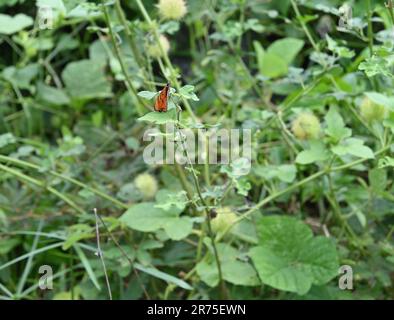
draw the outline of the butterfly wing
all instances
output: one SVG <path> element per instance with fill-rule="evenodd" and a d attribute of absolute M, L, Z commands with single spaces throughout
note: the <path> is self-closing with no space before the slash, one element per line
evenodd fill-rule
<path fill-rule="evenodd" d="M 154 109 L 155 111 L 162 112 L 166 112 L 167 110 L 168 102 L 168 98 L 170 86 L 169 83 L 160 91 L 160 92 L 155 102 Z"/>

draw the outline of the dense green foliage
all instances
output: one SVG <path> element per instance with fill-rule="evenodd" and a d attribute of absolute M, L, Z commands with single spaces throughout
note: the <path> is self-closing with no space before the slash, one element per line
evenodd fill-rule
<path fill-rule="evenodd" d="M 110 294 L 116 299 L 392 299 L 394 295 L 394 192 L 393 176 L 394 92 L 394 10 L 392 1 L 363 0 L 343 2 L 335 0 L 201 0 L 171 0 L 149 1 L 0 0 L 0 299 L 108 299 Z M 252 166 L 248 175 L 237 174 L 246 166 L 243 161 L 215 165 L 186 163 L 148 165 L 143 159 L 145 130 L 155 128 L 158 136 L 169 122 L 177 129 L 242 128 L 252 130 Z M 168 112 L 158 113 L 152 109 L 157 92 L 169 81 L 172 85 Z M 41 265 L 51 266 L 54 275 L 52 291 L 39 289 Z M 343 264 L 353 269 L 353 290 L 341 290 L 338 285 Z"/>

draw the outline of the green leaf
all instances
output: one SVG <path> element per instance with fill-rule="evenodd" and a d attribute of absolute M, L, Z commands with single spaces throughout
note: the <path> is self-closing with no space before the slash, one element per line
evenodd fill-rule
<path fill-rule="evenodd" d="M 156 208 L 160 208 L 166 211 L 170 211 L 176 214 L 179 214 L 183 212 L 188 202 L 185 191 L 173 191 L 166 189 L 161 189 L 155 196 L 157 204 L 155 206 Z"/>
<path fill-rule="evenodd" d="M 67 230 L 67 237 L 62 246 L 62 250 L 67 250 L 79 241 L 83 239 L 87 239 L 91 237 L 93 233 L 92 229 L 89 225 L 85 224 L 77 224 L 70 226 Z"/>
<path fill-rule="evenodd" d="M 16 143 L 16 139 L 12 133 L 7 133 L 0 135 L 0 148 L 2 148 L 10 144 Z"/>
<path fill-rule="evenodd" d="M 306 150 L 303 151 L 298 154 L 295 161 L 300 164 L 308 164 L 326 160 L 329 156 L 329 155 L 325 147 L 324 143 L 323 143 L 319 141 L 311 141 L 310 144 L 310 149 Z"/>
<path fill-rule="evenodd" d="M 171 109 L 166 112 L 151 112 L 146 114 L 138 119 L 138 121 L 143 121 L 150 122 L 156 124 L 163 124 L 171 122 L 176 122 L 176 111 L 175 109 Z"/>
<path fill-rule="evenodd" d="M 367 224 L 367 220 L 366 217 L 362 211 L 357 207 L 352 205 L 353 206 L 351 206 L 360 224 L 363 228 L 365 228 Z"/>
<path fill-rule="evenodd" d="M 48 103 L 55 105 L 67 105 L 71 102 L 70 101 L 69 97 L 65 94 L 64 90 L 48 86 L 43 83 L 39 83 L 37 86 L 37 94 L 39 99 Z"/>
<path fill-rule="evenodd" d="M 360 63 L 358 69 L 364 71 L 367 76 L 369 77 L 373 77 L 377 75 L 382 75 L 388 77 L 393 77 L 392 73 L 391 75 L 390 69 L 389 62 L 381 57 L 375 56 L 370 57 L 372 58 L 367 58 L 364 62 Z"/>
<path fill-rule="evenodd" d="M 350 50 L 346 47 L 340 46 L 338 46 L 337 42 L 331 38 L 328 34 L 326 34 L 326 38 L 328 45 L 328 49 L 338 55 L 338 57 L 345 58 L 351 58 L 355 55 L 354 51 Z"/>
<path fill-rule="evenodd" d="M 321 285 L 326 283 L 336 276 L 339 264 L 335 246 L 331 239 L 323 237 L 313 237 L 312 231 L 303 223 L 295 218 L 282 216 L 272 216 L 262 218 L 258 224 L 258 233 L 260 245 L 255 247 L 250 250 L 249 254 L 257 270 L 262 282 L 277 289 L 294 292 L 302 295 L 308 292 L 312 285 Z"/>
<path fill-rule="evenodd" d="M 271 78 L 275 78 L 284 75 L 288 72 L 288 68 L 291 63 L 296 56 L 302 48 L 304 44 L 302 40 L 290 38 L 284 38 L 286 39 L 277 40 L 265 51 L 259 43 L 255 41 L 254 45 L 258 61 L 259 68 L 260 72 L 263 76 Z"/>
<path fill-rule="evenodd" d="M 102 62 L 94 60 L 82 60 L 69 63 L 62 72 L 62 77 L 65 83 L 67 91 L 72 98 L 82 100 L 111 97 L 112 96 L 111 85 L 107 79 L 104 72 L 104 66 Z"/>
<path fill-rule="evenodd" d="M 341 116 L 334 107 L 331 107 L 329 111 L 325 117 L 325 120 L 327 125 L 327 129 L 325 130 L 326 134 L 327 134 L 333 138 L 338 141 L 344 138 L 350 137 L 351 135 L 351 129 L 345 127 L 344 121 L 343 120 Z"/>
<path fill-rule="evenodd" d="M 172 219 L 172 221 L 168 222 L 164 225 L 164 229 L 169 238 L 173 240 L 180 240 L 186 238 L 192 232 L 193 228 L 193 221 L 188 217 L 180 217 L 176 219 Z"/>
<path fill-rule="evenodd" d="M 378 163 L 378 167 L 381 168 L 390 167 L 394 167 L 394 158 L 387 156 L 381 159 L 379 159 Z"/>
<path fill-rule="evenodd" d="M 299 39 L 293 38 L 285 38 L 276 41 L 267 49 L 267 53 L 270 54 L 276 55 L 277 57 L 281 57 L 281 58 L 286 64 L 287 65 L 291 64 L 294 59 L 300 51 L 304 45 L 304 41 Z"/>
<path fill-rule="evenodd" d="M 272 165 L 264 166 L 257 166 L 255 169 L 256 174 L 261 177 L 268 180 L 274 178 L 276 178 L 284 182 L 289 183 L 293 182 L 296 176 L 296 166 L 292 164 L 287 164 L 283 165 L 279 165 L 277 166 Z"/>
<path fill-rule="evenodd" d="M 172 283 L 186 290 L 190 290 L 194 289 L 189 284 L 182 280 L 159 270 L 154 268 L 142 266 L 141 264 L 136 263 L 134 267 L 140 271 L 141 271 L 151 275 L 157 278 L 165 281 L 169 283 Z"/>
<path fill-rule="evenodd" d="M 150 100 L 154 98 L 158 93 L 157 92 L 145 91 L 140 91 L 139 93 L 138 91 L 138 96 L 139 96 L 145 99 Z"/>
<path fill-rule="evenodd" d="M 369 182 L 373 192 L 377 194 L 382 193 L 380 192 L 384 191 L 387 185 L 387 173 L 385 169 L 379 168 L 375 168 L 371 170 L 370 170 L 368 174 Z"/>
<path fill-rule="evenodd" d="M 156 204 L 151 202 L 146 202 L 131 206 L 120 218 L 120 221 L 126 224 L 129 228 L 140 231 L 147 232 L 152 232 L 160 229 L 164 229 L 169 237 L 174 240 L 179 240 L 189 235 L 192 230 L 192 220 L 188 217 L 179 217 L 179 212 L 167 211 L 156 207 Z M 180 231 L 179 228 L 183 228 Z"/>
<path fill-rule="evenodd" d="M 344 140 L 339 144 L 331 148 L 332 152 L 340 156 L 347 155 L 345 154 L 350 154 L 357 157 L 371 159 L 375 157 L 373 152 L 369 147 L 362 145 L 365 143 L 361 140 L 356 138 L 349 138 Z"/>
<path fill-rule="evenodd" d="M 264 26 L 261 24 L 260 23 L 258 19 L 252 18 L 247 20 L 246 20 L 243 27 L 244 27 L 245 32 L 247 30 L 253 30 L 254 32 L 261 33 L 265 30 Z"/>
<path fill-rule="evenodd" d="M 89 261 L 81 248 L 76 244 L 73 245 L 73 246 L 86 271 L 90 279 L 95 286 L 98 290 L 101 290 L 101 288 L 99 284 L 96 276 Z"/>
<path fill-rule="evenodd" d="M 0 255 L 4 256 L 12 250 L 19 244 L 20 244 L 20 239 L 18 238 L 10 238 L 8 239 L 2 239 L 2 241 L 0 243 Z"/>
<path fill-rule="evenodd" d="M 180 87 L 179 94 L 182 96 L 187 99 L 190 99 L 194 101 L 199 101 L 199 99 L 194 92 L 194 88 L 196 88 L 192 85 L 186 85 L 181 88 Z"/>
<path fill-rule="evenodd" d="M 259 68 L 262 75 L 269 78 L 275 78 L 286 74 L 288 70 L 288 66 L 286 63 L 281 57 L 271 53 L 265 53 L 262 60 L 261 65 L 259 65 Z"/>
<path fill-rule="evenodd" d="M 0 14 L 0 34 L 3 34 L 10 35 L 20 31 L 27 27 L 33 25 L 33 20 L 31 17 L 24 14 L 18 14 L 14 16 L 10 16 L 5 14 Z"/>
<path fill-rule="evenodd" d="M 247 262 L 238 260 L 239 252 L 228 244 L 218 243 L 217 248 L 222 270 L 224 280 L 236 285 L 249 286 L 255 286 L 259 284 L 259 281 L 256 273 L 252 266 Z M 204 281 L 208 286 L 214 287 L 218 285 L 219 279 L 216 261 L 212 253 L 210 253 L 201 261 L 197 265 L 196 270 L 202 281 Z"/>
<path fill-rule="evenodd" d="M 30 89 L 30 84 L 32 80 L 36 77 L 39 71 L 39 65 L 35 63 L 24 66 L 24 67 L 20 68 L 17 68 L 13 66 L 8 67 L 3 70 L 2 74 L 4 78 L 5 79 L 14 85 L 20 88 L 25 89 Z"/>
<path fill-rule="evenodd" d="M 365 95 L 373 102 L 379 105 L 380 105 L 384 106 L 388 108 L 392 111 L 394 111 L 394 99 L 391 97 L 387 97 L 387 96 L 377 92 L 365 92 Z"/>

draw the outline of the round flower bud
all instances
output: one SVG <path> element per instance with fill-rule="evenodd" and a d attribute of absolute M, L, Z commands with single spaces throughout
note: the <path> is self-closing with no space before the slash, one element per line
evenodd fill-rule
<path fill-rule="evenodd" d="M 298 115 L 298 117 L 293 121 L 292 126 L 292 130 L 295 136 L 299 139 L 314 139 L 318 138 L 320 131 L 320 123 L 318 118 L 314 115 L 310 113 L 302 113 Z"/>
<path fill-rule="evenodd" d="M 186 14 L 187 10 L 187 8 L 184 0 L 159 0 L 159 2 L 157 6 L 159 11 L 160 16 L 165 19 L 170 19 L 179 20 Z"/>
<path fill-rule="evenodd" d="M 365 97 L 362 102 L 360 106 L 360 112 L 362 117 L 369 122 L 376 121 L 381 121 L 386 118 L 387 114 L 387 109 L 385 106 L 374 103 L 372 100 L 367 97 Z"/>
<path fill-rule="evenodd" d="M 156 194 L 158 190 L 158 186 L 157 181 L 154 176 L 151 175 L 147 173 L 144 173 L 139 175 L 135 178 L 134 183 L 135 186 L 142 195 L 144 199 L 149 199 L 153 198 Z"/>
<path fill-rule="evenodd" d="M 324 39 L 328 33 L 329 34 L 332 31 L 333 27 L 333 23 L 332 18 L 328 15 L 323 15 L 318 22 L 317 25 L 316 29 L 320 36 L 320 37 Z"/>
<path fill-rule="evenodd" d="M 151 43 L 150 43 L 147 48 L 147 51 L 149 55 L 155 58 L 159 58 L 163 56 L 159 44 L 155 42 Z M 160 35 L 159 39 L 160 41 L 161 46 L 165 53 L 169 53 L 168 52 L 170 48 L 170 44 L 168 40 L 164 35 Z"/>
<path fill-rule="evenodd" d="M 228 207 L 224 207 L 216 210 L 217 214 L 215 218 L 211 220 L 211 224 L 213 232 L 218 233 L 224 232 L 224 231 L 234 223 L 237 218 L 237 215 Z"/>

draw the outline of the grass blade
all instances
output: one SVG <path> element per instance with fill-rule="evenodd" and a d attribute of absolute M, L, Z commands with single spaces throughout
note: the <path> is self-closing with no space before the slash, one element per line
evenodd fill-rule
<path fill-rule="evenodd" d="M 79 246 L 78 244 L 74 244 L 73 246 L 81 261 L 88 275 L 95 286 L 98 290 L 101 290 L 101 288 L 99 284 L 96 276 L 93 270 L 89 261 L 83 251 Z"/>

